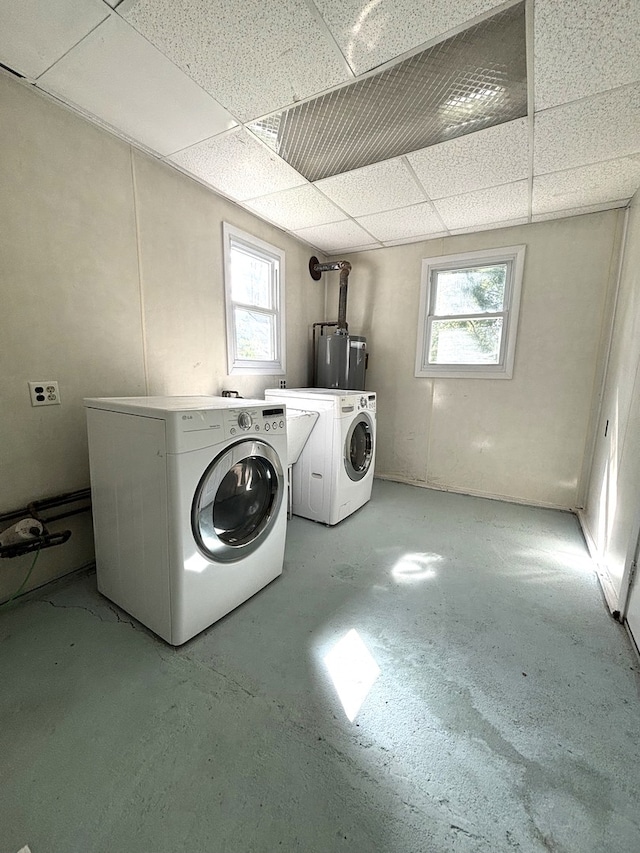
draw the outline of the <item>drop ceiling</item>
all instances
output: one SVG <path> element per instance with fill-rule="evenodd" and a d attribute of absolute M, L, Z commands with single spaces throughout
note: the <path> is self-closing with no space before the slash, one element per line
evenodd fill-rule
<path fill-rule="evenodd" d="M 640 185 L 640 3 L 629 0 L 526 0 L 523 37 L 526 78 L 519 118 L 504 116 L 492 125 L 420 148 L 395 148 L 393 156 L 354 169 L 346 159 L 318 174 L 331 175 L 310 180 L 278 154 L 287 154 L 263 130 L 278 127 L 283 115 L 297 118 L 313 110 L 313 101 L 348 103 L 352 90 L 368 93 L 406 68 L 415 68 L 425 51 L 436 56 L 449 45 L 462 46 L 470 27 L 480 28 L 519 3 L 496 4 L 488 0 L 276 0 L 90 0 L 3 0 L 0 10 L 0 63 L 31 85 L 325 253 L 353 251 L 624 206 Z M 331 134 L 305 125 L 308 150 L 316 143 L 330 160 Z M 374 101 L 362 115 L 373 120 L 381 109 Z M 391 129 L 395 139 L 403 139 L 401 115 Z M 314 177 L 303 158 L 297 167 Z"/>

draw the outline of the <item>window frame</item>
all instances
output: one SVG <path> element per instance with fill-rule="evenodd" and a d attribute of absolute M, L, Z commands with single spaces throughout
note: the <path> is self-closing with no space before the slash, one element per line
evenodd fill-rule
<path fill-rule="evenodd" d="M 285 307 L 284 289 L 285 275 L 285 254 L 283 250 L 256 237 L 228 223 L 223 222 L 224 267 L 227 353 L 227 375 L 284 375 L 286 371 Z M 269 309 L 233 300 L 232 293 L 231 251 L 235 245 L 258 258 L 268 261 L 272 266 L 272 271 L 270 283 L 274 308 Z M 235 317 L 235 307 L 245 308 L 274 317 L 275 351 L 275 360 L 250 359 L 243 359 L 238 356 Z"/>
<path fill-rule="evenodd" d="M 507 247 L 426 258 L 422 260 L 421 284 L 415 368 L 415 377 L 447 378 L 512 379 L 526 245 L 516 245 Z M 498 312 L 486 312 L 479 314 L 436 315 L 431 308 L 435 307 L 437 280 L 434 274 L 443 271 L 468 268 L 507 262 L 508 269 L 503 310 Z M 434 319 L 465 319 L 503 317 L 503 323 L 499 364 L 428 364 L 428 357 L 431 346 L 431 331 Z"/>

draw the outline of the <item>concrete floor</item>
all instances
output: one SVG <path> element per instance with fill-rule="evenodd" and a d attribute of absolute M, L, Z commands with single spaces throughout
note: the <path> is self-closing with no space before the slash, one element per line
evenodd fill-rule
<path fill-rule="evenodd" d="M 171 649 L 98 595 L 92 573 L 48 586 L 0 615 L 0 853 L 13 853 L 27 843 L 33 853 L 246 853 L 256 851 L 456 853 L 636 851 L 640 849 L 640 760 L 638 668 L 625 632 L 607 615 L 576 520 L 568 514 L 376 481 L 371 503 L 333 530 L 295 517 L 290 524 L 284 575 L 232 614 L 178 650 Z M 348 719 L 323 659 L 352 628 L 380 670 L 352 723 Z M 367 667 L 342 656 L 343 674 L 365 693 Z"/>

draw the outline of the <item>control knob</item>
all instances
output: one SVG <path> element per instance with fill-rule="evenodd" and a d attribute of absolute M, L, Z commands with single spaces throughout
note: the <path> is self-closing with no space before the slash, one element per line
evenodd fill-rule
<path fill-rule="evenodd" d="M 239 426 L 243 430 L 247 430 L 251 428 L 252 422 L 251 416 L 248 412 L 244 411 L 239 414 L 237 421 Z"/>

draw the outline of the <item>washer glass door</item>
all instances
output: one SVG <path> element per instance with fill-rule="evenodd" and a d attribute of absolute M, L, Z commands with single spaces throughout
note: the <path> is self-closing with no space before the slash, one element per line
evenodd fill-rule
<path fill-rule="evenodd" d="M 361 480 L 367 473 L 372 463 L 374 446 L 373 435 L 373 422 L 368 414 L 361 412 L 354 420 L 350 426 L 346 438 L 344 452 L 344 460 L 346 472 L 350 478 L 355 481 Z"/>
<path fill-rule="evenodd" d="M 285 484 L 282 466 L 278 455 L 269 444 L 257 440 L 248 439 L 239 442 L 216 457 L 204 473 L 196 490 L 192 507 L 192 528 L 197 545 L 207 558 L 215 561 L 228 562 L 239 560 L 256 550 L 267 535 L 275 521 L 282 503 Z"/>

